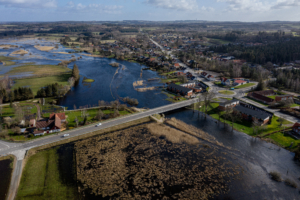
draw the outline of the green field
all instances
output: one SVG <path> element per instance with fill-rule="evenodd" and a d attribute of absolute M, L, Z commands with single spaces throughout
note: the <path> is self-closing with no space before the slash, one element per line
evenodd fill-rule
<path fill-rule="evenodd" d="M 249 87 L 256 85 L 255 83 L 246 83 L 248 84 L 241 85 L 233 88 L 238 89 Z"/>
<path fill-rule="evenodd" d="M 64 85 L 68 85 L 68 80 L 71 75 L 72 74 L 61 74 L 63 75 L 50 76 L 38 78 L 32 78 L 16 79 L 14 84 L 13 89 L 20 87 L 30 87 L 32 90 L 34 95 L 36 95 L 37 91 L 42 87 L 46 86 L 47 85 L 56 83 Z"/>
<path fill-rule="evenodd" d="M 84 120 L 85 119 L 81 117 L 81 111 L 66 111 L 65 114 L 66 114 L 68 123 L 70 127 L 76 127 L 76 122 L 74 121 L 77 116 L 77 118 L 79 121 L 80 122 Z M 99 109 L 90 109 L 86 112 L 90 115 L 87 117 L 87 121 L 96 123 L 98 121 L 94 119 Z M 125 110 L 126 111 L 119 111 L 120 116 L 121 115 L 125 115 L 130 114 L 130 112 Z M 105 114 L 109 114 L 114 112 L 110 110 L 109 110 L 103 110 L 101 111 Z"/>
<path fill-rule="evenodd" d="M 46 150 L 37 153 L 28 158 L 24 169 L 18 191 L 16 197 L 17 200 L 32 200 L 45 199 L 52 200 L 78 199 L 77 187 L 76 182 L 72 176 L 72 159 L 72 149 L 64 149 L 64 151 L 59 154 L 59 147 Z"/>
<path fill-rule="evenodd" d="M 266 137 L 267 138 L 269 138 L 276 142 L 277 144 L 285 148 L 289 148 L 293 142 L 293 144 L 291 148 L 292 149 L 296 148 L 300 143 L 300 140 L 298 140 L 290 136 L 290 135 L 279 132 Z"/>
<path fill-rule="evenodd" d="M 56 73 L 62 73 L 69 72 L 72 70 L 68 68 L 63 66 L 53 65 L 38 65 L 26 64 L 28 65 L 24 65 L 17 67 L 15 67 L 7 73 L 5 74 L 9 75 L 16 74 L 21 74 L 26 72 L 30 72 L 34 75 L 44 75 Z"/>
<path fill-rule="evenodd" d="M 4 56 L 0 56 L 0 61 L 4 62 L 6 64 L 3 66 L 10 66 L 16 64 L 16 63 L 11 60 L 17 60 L 17 58 L 8 57 Z M 2 66 L 1 64 L 0 66 Z"/>
<path fill-rule="evenodd" d="M 228 95 L 233 95 L 234 93 L 234 92 L 226 90 L 222 90 L 218 92 L 221 94 Z"/>

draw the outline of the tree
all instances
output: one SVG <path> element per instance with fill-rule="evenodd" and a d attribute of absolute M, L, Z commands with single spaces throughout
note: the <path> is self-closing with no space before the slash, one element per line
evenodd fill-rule
<path fill-rule="evenodd" d="M 119 112 L 116 108 L 114 111 L 114 115 L 113 113 L 114 117 L 115 117 L 119 116 Z"/>
<path fill-rule="evenodd" d="M 232 126 L 232 130 L 233 132 L 233 127 L 235 122 L 240 121 L 242 117 L 240 112 L 232 110 L 234 109 L 230 107 L 230 108 L 227 109 L 226 116 L 227 114 L 227 120 L 228 118 L 231 122 Z"/>
<path fill-rule="evenodd" d="M 279 117 L 279 119 L 277 120 L 280 124 L 280 127 L 282 127 L 284 120 L 283 118 Z"/>
<path fill-rule="evenodd" d="M 75 64 L 74 64 L 72 72 L 72 77 L 74 77 L 75 81 L 78 81 L 80 78 L 78 66 Z"/>
<path fill-rule="evenodd" d="M 265 87 L 265 81 L 264 83 L 263 79 L 260 79 L 258 84 L 256 90 L 259 91 L 265 90 L 266 85 Z"/>
<path fill-rule="evenodd" d="M 208 108 L 210 105 L 212 100 L 215 96 L 216 95 L 212 92 L 207 92 L 203 94 L 202 94 L 200 98 L 200 101 L 203 102 L 203 106 L 205 107 L 205 119 L 207 116 Z"/>
<path fill-rule="evenodd" d="M 104 114 L 100 108 L 99 111 L 97 113 L 95 118 L 100 121 L 101 121 L 104 116 Z"/>

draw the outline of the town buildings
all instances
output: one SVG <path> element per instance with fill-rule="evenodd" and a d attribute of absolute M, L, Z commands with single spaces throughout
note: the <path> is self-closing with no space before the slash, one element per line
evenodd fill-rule
<path fill-rule="evenodd" d="M 218 109 L 223 111 L 227 109 L 228 108 L 232 108 L 238 105 L 239 105 L 239 100 L 234 99 L 226 102 L 220 103 Z"/>

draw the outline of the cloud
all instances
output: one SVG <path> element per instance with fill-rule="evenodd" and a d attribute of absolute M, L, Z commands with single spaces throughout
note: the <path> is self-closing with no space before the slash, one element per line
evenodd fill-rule
<path fill-rule="evenodd" d="M 277 0 L 276 4 L 271 7 L 271 9 L 288 9 L 286 8 L 296 7 L 300 6 L 300 0 Z"/>
<path fill-rule="evenodd" d="M 226 10 L 229 11 L 266 11 L 270 9 L 270 5 L 268 3 L 264 3 L 258 0 L 217 0 L 217 2 L 225 2 L 229 4 L 229 5 Z"/>
<path fill-rule="evenodd" d="M 196 10 L 198 9 L 198 5 L 196 1 L 197 0 L 146 0 L 145 3 L 152 5 L 153 5 L 158 8 L 172 9 L 175 10 L 185 10 L 183 11 L 192 10 Z"/>
<path fill-rule="evenodd" d="M 124 6 L 110 5 L 94 4 L 84 5 L 81 3 L 75 4 L 75 3 L 71 1 L 67 3 L 67 4 L 63 9 L 62 8 L 63 12 L 68 12 L 87 13 L 93 14 L 102 13 L 120 13 L 120 11 L 123 7 Z"/>
<path fill-rule="evenodd" d="M 57 7 L 57 3 L 56 0 L 0 0 L 0 5 L 8 7 L 25 8 L 55 8 Z"/>

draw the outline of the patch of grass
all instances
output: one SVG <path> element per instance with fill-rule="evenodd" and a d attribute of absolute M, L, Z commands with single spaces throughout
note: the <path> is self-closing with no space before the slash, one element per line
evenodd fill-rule
<path fill-rule="evenodd" d="M 243 85 L 241 85 L 233 88 L 238 89 L 254 86 L 256 84 L 254 83 L 248 83 Z"/>
<path fill-rule="evenodd" d="M 270 135 L 266 137 L 269 138 L 276 142 L 279 145 L 285 148 L 289 148 L 291 146 L 291 150 L 292 149 L 298 148 L 297 147 L 299 143 L 300 145 L 300 140 L 298 140 L 287 134 L 280 132 L 276 133 L 275 133 L 271 135 Z M 293 143 L 292 147 L 291 145 L 292 143 Z"/>
<path fill-rule="evenodd" d="M 14 115 L 14 109 L 9 106 L 3 106 L 2 109 L 2 117 L 14 117 L 15 113 Z"/>
<path fill-rule="evenodd" d="M 273 171 L 269 173 L 269 174 L 271 178 L 272 179 L 278 182 L 281 182 L 281 175 L 277 172 Z"/>
<path fill-rule="evenodd" d="M 168 92 L 164 92 L 164 93 L 168 98 L 165 100 L 172 102 L 178 102 L 186 100 L 185 98 L 181 96 L 176 98 L 176 99 L 179 98 L 179 100 L 177 100 L 173 99 L 177 96 L 175 94 Z"/>
<path fill-rule="evenodd" d="M 51 76 L 36 78 L 32 78 L 16 79 L 14 84 L 13 89 L 20 87 L 30 87 L 32 90 L 34 95 L 36 95 L 37 92 L 40 88 L 50 84 L 57 83 L 63 85 L 68 85 L 68 80 L 71 75 L 72 74 L 63 74 L 61 75 Z"/>
<path fill-rule="evenodd" d="M 62 180 L 61 176 L 62 172 L 60 170 L 59 162 L 58 147 L 39 152 L 32 156 L 28 158 L 26 165 L 24 169 L 20 184 L 16 198 L 18 200 L 23 200 L 50 199 L 77 199 L 77 189 L 75 184 L 66 184 L 69 180 Z"/>
<path fill-rule="evenodd" d="M 17 58 L 8 57 L 4 56 L 0 56 L 0 61 L 4 62 L 6 64 L 3 66 L 10 66 L 16 64 L 16 63 L 11 60 L 16 60 Z M 0 66 L 2 66 L 1 64 Z"/>
<path fill-rule="evenodd" d="M 94 79 L 84 79 L 83 82 L 91 83 L 95 81 Z"/>
<path fill-rule="evenodd" d="M 234 93 L 234 92 L 226 90 L 222 90 L 218 92 L 221 94 L 228 95 L 233 95 Z"/>
<path fill-rule="evenodd" d="M 27 72 L 30 72 L 35 75 L 41 75 L 57 73 L 62 73 L 69 72 L 72 70 L 68 68 L 63 66 L 53 65 L 30 65 L 26 64 L 21 66 L 15 67 L 10 71 L 7 73 L 6 73 L 7 75 L 20 74 Z"/>
<path fill-rule="evenodd" d="M 287 178 L 287 179 L 284 180 L 285 184 L 294 188 L 297 188 L 298 187 L 296 183 L 293 181 Z"/>
<path fill-rule="evenodd" d="M 269 96 L 267 97 L 275 100 L 276 96 L 277 95 L 271 95 L 273 96 Z"/>

